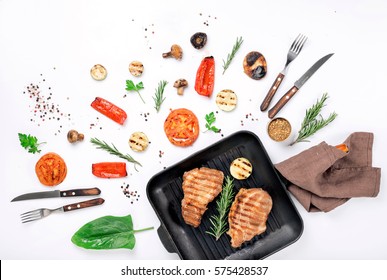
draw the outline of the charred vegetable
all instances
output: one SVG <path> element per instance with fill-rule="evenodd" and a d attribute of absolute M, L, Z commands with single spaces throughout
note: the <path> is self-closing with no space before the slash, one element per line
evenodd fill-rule
<path fill-rule="evenodd" d="M 70 143 L 74 143 L 78 141 L 83 141 L 84 139 L 84 134 L 80 133 L 75 130 L 69 130 L 67 134 L 67 138 Z"/>
<path fill-rule="evenodd" d="M 198 32 L 191 36 L 191 37 L 190 41 L 194 48 L 199 49 L 203 48 L 206 45 L 207 41 L 207 37 L 206 33 L 200 32 Z"/>
<path fill-rule="evenodd" d="M 181 47 L 179 45 L 175 44 L 171 46 L 171 48 L 170 52 L 164 53 L 162 54 L 163 58 L 167 58 L 172 57 L 178 60 L 181 60 L 183 55 L 183 51 Z"/>
<path fill-rule="evenodd" d="M 137 77 L 141 76 L 144 70 L 144 67 L 142 63 L 138 61 L 132 61 L 129 65 L 129 71 L 133 76 Z"/>
<path fill-rule="evenodd" d="M 92 174 L 100 178 L 116 178 L 127 177 L 126 164 L 125 162 L 99 162 L 101 163 L 96 163 L 92 164 Z"/>
<path fill-rule="evenodd" d="M 210 97 L 212 93 L 214 88 L 215 70 L 215 64 L 214 57 L 210 56 L 209 57 L 205 57 L 202 61 L 197 71 L 195 83 L 195 90 L 196 90 L 198 94 L 205 96 Z"/>
<path fill-rule="evenodd" d="M 188 83 L 186 79 L 180 79 L 176 80 L 173 86 L 176 88 L 177 88 L 177 92 L 179 95 L 183 95 L 184 91 L 184 87 L 185 89 L 188 85 Z"/>
<path fill-rule="evenodd" d="M 49 152 L 42 156 L 38 161 L 35 166 L 35 171 L 38 178 L 41 183 L 46 186 L 52 187 L 57 185 L 63 182 L 66 177 L 67 173 L 67 167 L 65 162 L 62 157 L 55 153 Z"/>
<path fill-rule="evenodd" d="M 105 67 L 104 66 L 100 64 L 96 64 L 91 68 L 90 73 L 93 79 L 100 81 L 105 79 L 107 75 L 107 71 Z"/>
<path fill-rule="evenodd" d="M 256 51 L 252 51 L 245 56 L 243 63 L 244 72 L 251 78 L 257 80 L 261 79 L 266 75 L 267 69 L 267 64 L 264 56 L 260 53 Z"/>
<path fill-rule="evenodd" d="M 98 97 L 96 97 L 94 101 L 91 103 L 91 107 L 107 117 L 120 124 L 123 125 L 127 117 L 127 115 L 125 111 L 112 103 L 102 98 Z"/>

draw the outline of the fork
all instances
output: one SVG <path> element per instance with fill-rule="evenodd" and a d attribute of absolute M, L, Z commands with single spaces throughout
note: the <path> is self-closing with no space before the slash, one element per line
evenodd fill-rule
<path fill-rule="evenodd" d="M 298 55 L 301 51 L 307 39 L 307 37 L 301 34 L 299 34 L 294 41 L 291 46 L 288 52 L 287 56 L 287 60 L 284 68 L 278 75 L 267 94 L 260 107 L 261 111 L 265 111 L 268 107 L 278 88 L 282 82 L 284 78 L 287 69 L 289 65 Z"/>
<path fill-rule="evenodd" d="M 25 223 L 41 219 L 55 212 L 66 212 L 81 209 L 88 207 L 100 205 L 104 203 L 104 199 L 100 198 L 96 198 L 96 199 L 89 200 L 77 203 L 66 205 L 55 209 L 51 209 L 43 208 L 30 211 L 21 214 L 21 217 L 22 223 Z"/>

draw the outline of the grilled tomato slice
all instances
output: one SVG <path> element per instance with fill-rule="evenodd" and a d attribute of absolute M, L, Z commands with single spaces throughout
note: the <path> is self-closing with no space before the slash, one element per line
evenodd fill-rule
<path fill-rule="evenodd" d="M 64 160 L 57 154 L 52 152 L 49 152 L 41 157 L 38 161 L 35 166 L 35 171 L 39 180 L 43 185 L 52 187 L 57 185 L 63 182 L 67 174 L 67 167 Z"/>
<path fill-rule="evenodd" d="M 193 112 L 189 110 L 184 108 L 180 108 L 171 111 L 164 123 L 164 130 L 166 135 L 171 143 L 177 146 L 185 147 L 193 144 L 197 140 L 199 133 L 199 124 L 198 120 L 196 116 Z"/>

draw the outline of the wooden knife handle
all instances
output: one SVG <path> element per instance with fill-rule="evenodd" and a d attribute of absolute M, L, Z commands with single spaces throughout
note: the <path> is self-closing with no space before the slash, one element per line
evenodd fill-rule
<path fill-rule="evenodd" d="M 100 189 L 96 188 L 90 188 L 86 189 L 75 189 L 63 191 L 60 192 L 60 196 L 62 197 L 66 197 L 85 196 L 98 195 L 101 193 Z"/>
<path fill-rule="evenodd" d="M 293 86 L 287 93 L 283 95 L 279 101 L 269 110 L 268 114 L 269 118 L 273 118 L 284 106 L 296 93 L 298 90 L 299 89 L 295 86 Z"/>
<path fill-rule="evenodd" d="M 281 73 L 279 73 L 277 77 L 271 87 L 262 103 L 260 107 L 261 111 L 265 111 L 269 106 L 271 101 L 275 94 L 278 88 L 282 82 L 284 78 L 285 75 Z"/>
<path fill-rule="evenodd" d="M 67 205 L 63 206 L 64 213 L 65 212 L 71 211 L 74 210 L 81 209 L 85 208 L 99 205 L 103 204 L 105 200 L 101 198 L 97 198 L 95 199 L 94 199 L 77 203 Z"/>

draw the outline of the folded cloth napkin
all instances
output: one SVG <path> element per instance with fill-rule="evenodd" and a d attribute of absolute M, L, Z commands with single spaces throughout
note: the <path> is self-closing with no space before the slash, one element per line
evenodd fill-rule
<path fill-rule="evenodd" d="M 372 133 L 362 132 L 354 132 L 342 143 L 346 144 L 349 149 L 348 153 L 328 144 L 323 142 L 288 159 L 275 165 L 280 174 L 288 181 L 287 189 L 297 199 L 308 212 L 317 212 L 319 211 L 328 212 L 343 204 L 353 197 L 376 197 L 379 192 L 380 185 L 381 169 L 372 167 L 372 148 L 374 137 Z"/>

